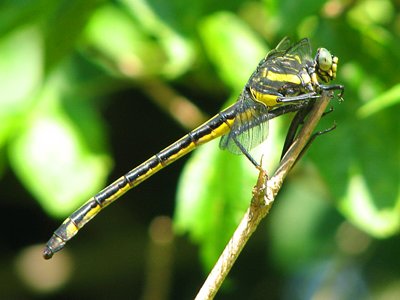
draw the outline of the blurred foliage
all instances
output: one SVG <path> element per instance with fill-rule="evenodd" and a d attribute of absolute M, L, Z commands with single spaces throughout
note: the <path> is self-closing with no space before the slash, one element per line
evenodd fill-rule
<path fill-rule="evenodd" d="M 334 119 L 339 127 L 331 134 L 318 138 L 288 181 L 268 219 L 273 260 L 283 269 L 308 272 L 301 283 L 289 283 L 294 290 L 310 286 L 309 295 L 313 295 L 316 279 L 329 281 L 329 274 L 323 273 L 332 265 L 339 264 L 339 256 L 370 253 L 372 240 L 397 237 L 400 229 L 400 123 L 400 13 L 397 1 L 381 0 L 224 1 L 97 0 L 79 1 L 0 1 L 0 177 L 8 165 L 49 216 L 62 218 L 103 187 L 113 164 L 109 146 L 107 125 L 101 113 L 109 103 L 111 95 L 129 88 L 142 88 L 144 93 L 150 82 L 157 82 L 172 89 L 178 94 L 196 95 L 197 88 L 212 94 L 226 88 L 231 96 L 220 101 L 234 101 L 260 59 L 286 35 L 295 40 L 309 36 L 314 47 L 326 47 L 339 57 L 337 82 L 346 85 L 345 101 L 340 104 L 333 100 L 335 111 L 321 120 L 321 128 L 330 127 Z M 256 173 L 245 159 L 220 151 L 215 142 L 198 149 L 188 162 L 179 182 L 175 222 L 177 231 L 188 234 L 198 244 L 205 270 L 212 266 L 247 207 Z M 284 117 L 270 123 L 270 137 L 259 153 L 267 153 L 264 159 L 271 173 L 277 163 L 288 120 Z M 340 299 L 358 298 L 366 295 L 368 289 L 361 284 L 362 266 L 347 269 L 338 267 L 336 275 L 357 274 L 347 285 L 330 282 Z M 360 285 L 358 295 L 351 294 L 351 284 Z M 132 131 L 140 127 L 132 111 Z M 387 279 L 398 284 L 400 277 L 398 273 Z M 317 268 L 316 257 L 324 264 Z M 371 279 L 371 288 L 379 283 Z M 288 292 L 287 297 L 293 299 L 294 295 Z"/>

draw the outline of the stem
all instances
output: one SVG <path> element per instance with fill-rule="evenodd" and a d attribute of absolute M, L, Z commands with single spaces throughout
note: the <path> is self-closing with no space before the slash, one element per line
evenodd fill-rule
<path fill-rule="evenodd" d="M 316 102 L 300 132 L 284 156 L 279 165 L 272 178 L 268 181 L 265 171 L 261 170 L 259 176 L 256 187 L 254 189 L 251 204 L 217 262 L 211 271 L 195 299 L 198 300 L 209 299 L 213 299 L 242 250 L 262 219 L 267 215 L 287 175 L 295 163 L 300 154 L 305 147 L 327 106 L 331 98 L 327 92 L 323 92 L 320 99 Z"/>

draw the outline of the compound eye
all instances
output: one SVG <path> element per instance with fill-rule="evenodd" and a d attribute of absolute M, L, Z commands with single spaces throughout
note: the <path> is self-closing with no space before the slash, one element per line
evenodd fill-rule
<path fill-rule="evenodd" d="M 318 65 L 320 69 L 324 71 L 328 71 L 331 69 L 332 65 L 332 56 L 328 50 L 324 48 L 320 48 L 318 52 Z"/>

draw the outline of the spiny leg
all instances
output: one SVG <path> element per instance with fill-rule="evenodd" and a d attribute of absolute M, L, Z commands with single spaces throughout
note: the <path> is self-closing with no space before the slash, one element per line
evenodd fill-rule
<path fill-rule="evenodd" d="M 332 130 L 336 129 L 336 124 L 334 121 L 334 124 L 330 127 L 326 129 L 313 133 L 305 146 L 302 150 L 297 158 L 295 163 L 297 163 L 297 161 L 301 159 L 301 158 L 305 153 L 308 149 L 313 141 L 319 136 L 327 133 L 332 131 Z"/>
<path fill-rule="evenodd" d="M 241 151 L 258 170 L 260 170 L 262 169 L 261 165 L 257 162 L 256 161 L 251 155 L 239 141 L 237 140 L 236 135 L 232 135 L 232 137 L 234 141 L 237 146 Z"/>
<path fill-rule="evenodd" d="M 310 102 L 308 105 L 297 112 L 290 125 L 285 141 L 281 156 L 281 160 L 292 144 L 296 136 L 299 127 L 303 124 L 305 119 L 311 110 L 314 102 Z M 315 138 L 323 134 L 330 132 L 336 128 L 335 122 L 334 125 L 324 130 L 313 133 L 307 143 L 298 156 L 294 165 L 298 162 L 308 149 Z M 322 117 L 328 114 L 334 110 L 332 106 L 328 111 L 323 114 Z"/>
<path fill-rule="evenodd" d="M 339 101 L 343 101 L 344 87 L 343 85 L 319 85 L 320 89 L 326 91 L 330 91 L 334 92 L 335 91 L 339 91 L 338 98 L 341 100 Z"/>
<path fill-rule="evenodd" d="M 311 93 L 302 94 L 295 96 L 290 96 L 278 98 L 277 101 L 279 103 L 290 103 L 298 101 L 304 101 L 312 99 L 316 99 L 320 97 L 320 95 L 315 92 L 311 92 Z"/>

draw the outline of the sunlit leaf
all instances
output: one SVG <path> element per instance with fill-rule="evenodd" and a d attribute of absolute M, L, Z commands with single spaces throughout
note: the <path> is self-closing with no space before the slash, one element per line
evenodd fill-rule
<path fill-rule="evenodd" d="M 393 105 L 399 105 L 400 103 L 400 84 L 397 84 L 387 91 L 381 94 L 364 105 L 358 110 L 358 115 L 360 118 L 364 118 L 381 110 L 386 109 Z"/>
<path fill-rule="evenodd" d="M 361 173 L 354 171 L 351 175 L 346 195 L 340 201 L 339 206 L 342 212 L 357 226 L 375 237 L 382 238 L 388 237 L 395 234 L 400 231 L 400 193 L 398 185 L 397 187 L 397 194 L 393 200 L 393 205 L 389 205 L 386 207 L 379 207 L 379 199 L 374 199 L 365 179 Z M 400 180 L 398 176 L 396 180 Z"/>
<path fill-rule="evenodd" d="M 207 54 L 216 67 L 220 77 L 234 90 L 239 90 L 244 87 L 248 79 L 261 59 L 267 54 L 267 48 L 259 37 L 255 35 L 247 25 L 235 15 L 227 12 L 222 12 L 213 14 L 205 19 L 200 25 L 200 32 Z"/>
<path fill-rule="evenodd" d="M 292 271 L 300 268 L 309 262 L 315 261 L 316 257 L 322 257 L 335 251 L 334 242 L 331 237 L 335 230 L 341 220 L 338 213 L 335 213 L 335 209 L 329 202 L 329 196 L 324 183 L 318 175 L 317 170 L 313 169 L 310 165 L 301 163 L 301 168 L 295 168 L 290 176 L 290 183 L 280 193 L 268 217 L 269 221 L 268 225 L 268 230 L 271 234 L 272 241 L 271 245 L 274 264 L 280 265 L 283 269 Z"/>
<path fill-rule="evenodd" d="M 169 24 L 166 19 L 156 13 L 154 9 L 148 1 L 138 0 L 124 0 L 120 1 L 125 5 L 127 10 L 139 23 L 146 32 L 157 39 L 159 44 L 163 49 L 167 57 L 166 63 L 160 66 L 160 72 L 164 75 L 170 78 L 173 78 L 180 75 L 192 66 L 194 58 L 194 48 L 191 40 L 187 38 L 180 32 L 179 32 Z"/>
<path fill-rule="evenodd" d="M 45 43 L 46 49 L 46 68 L 50 69 L 61 60 L 70 54 L 73 50 L 80 36 L 92 14 L 101 3 L 105 2 L 105 0 L 89 0 L 85 1 L 73 0 L 72 1 L 62 2 L 64 1 L 58 2 L 58 4 L 49 15 L 44 26 L 44 33 L 46 37 Z"/>
<path fill-rule="evenodd" d="M 62 217 L 69 213 L 103 186 L 108 172 L 110 161 L 104 151 L 89 144 L 90 138 L 84 138 L 88 131 L 78 126 L 83 123 L 73 122 L 67 111 L 62 109 L 69 104 L 61 105 L 63 96 L 61 92 L 66 84 L 64 76 L 53 76 L 37 99 L 38 105 L 28 118 L 23 123 L 9 146 L 9 158 L 13 169 L 25 186 L 38 200 L 44 209 L 53 216 Z M 89 111 L 84 109 L 83 103 L 80 117 L 90 120 L 90 124 L 93 128 L 91 132 L 100 131 L 94 127 L 101 126 Z M 79 101 L 74 103 L 79 105 Z"/>
<path fill-rule="evenodd" d="M 31 107 L 34 99 L 34 95 L 38 88 L 42 77 L 42 66 L 43 58 L 42 39 L 40 33 L 36 27 L 22 27 L 6 36 L 0 40 L 0 51 L 1 55 L 0 62 L 0 117 L 1 121 L 0 130 L 0 148 L 7 137 L 13 133 L 18 122 Z"/>
<path fill-rule="evenodd" d="M 47 13 L 58 2 L 50 0 L 22 1 L 4 0 L 0 2 L 0 38 L 20 27 L 27 26 L 31 26 Z"/>
<path fill-rule="evenodd" d="M 366 118 L 358 118 L 353 113 L 350 119 L 341 113 L 334 116 L 338 126 L 336 130 L 328 135 L 318 138 L 313 144 L 310 150 L 312 156 L 328 185 L 328 188 L 336 200 L 340 210 L 347 218 L 364 231 L 375 237 L 381 237 L 393 235 L 400 230 L 397 217 L 399 213 L 400 191 L 399 185 L 400 179 L 400 163 L 399 142 L 397 138 L 400 129 L 397 118 L 399 110 L 393 107 L 393 109 L 380 110 Z M 353 105 L 344 101 L 343 105 Z M 324 119 L 332 119 L 328 116 Z"/>
<path fill-rule="evenodd" d="M 294 2 L 289 0 L 277 1 L 278 9 L 279 23 L 281 32 L 290 32 L 295 28 L 306 18 L 313 15 L 317 14 L 324 4 L 325 1 L 307 0 L 296 1 Z"/>
<path fill-rule="evenodd" d="M 175 214 L 175 224 L 178 232 L 189 232 L 192 239 L 201 244 L 201 253 L 203 261 L 208 268 L 213 264 L 234 230 L 248 205 L 251 198 L 251 188 L 255 181 L 256 172 L 253 167 L 253 176 L 249 176 L 251 171 L 246 165 L 248 162 L 225 151 L 221 151 L 216 145 L 217 141 L 202 147 L 196 151 L 187 164 L 180 180 L 177 198 L 177 206 Z"/>
<path fill-rule="evenodd" d="M 92 17 L 85 31 L 85 45 L 88 49 L 89 56 L 95 49 L 97 54 L 94 58 L 98 60 L 101 64 L 120 76 L 137 77 L 159 74 L 162 67 L 166 60 L 159 46 L 149 37 L 145 34 L 126 12 L 119 9 L 111 5 L 105 5 L 96 11 Z"/>

